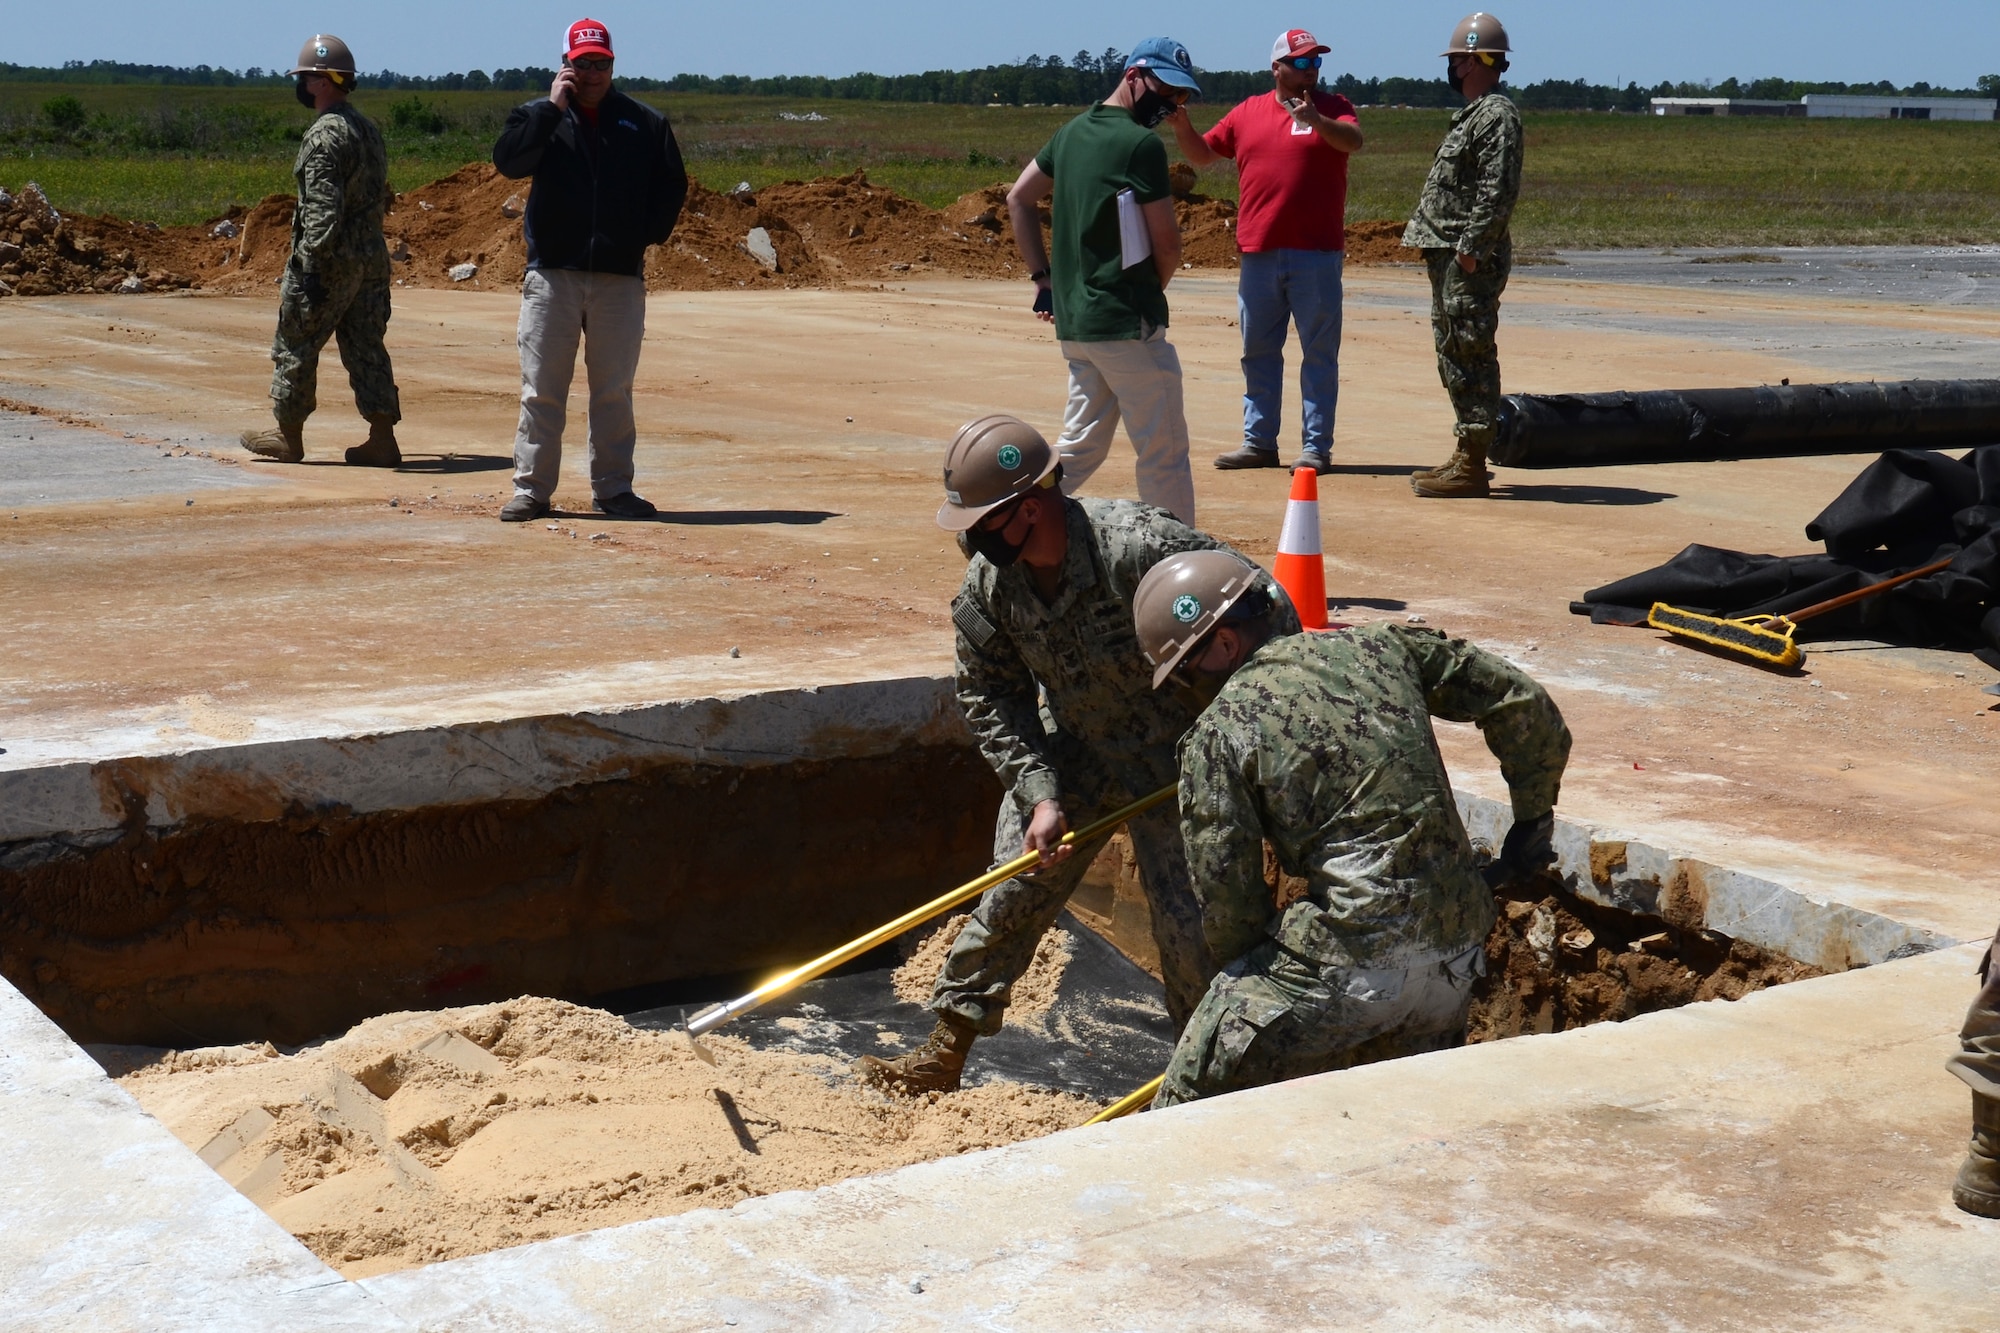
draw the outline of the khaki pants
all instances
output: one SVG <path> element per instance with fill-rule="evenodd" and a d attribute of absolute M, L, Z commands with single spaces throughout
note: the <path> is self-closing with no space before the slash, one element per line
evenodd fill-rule
<path fill-rule="evenodd" d="M 593 498 L 605 500 L 632 490 L 636 433 L 631 394 L 644 332 L 645 288 L 640 277 L 564 270 L 530 270 L 524 277 L 517 335 L 522 375 L 521 408 L 514 451 L 516 492 L 547 502 L 557 488 L 566 408 L 580 341 L 583 345 L 588 391 L 588 448 Z"/>
<path fill-rule="evenodd" d="M 1163 328 L 1142 325 L 1141 338 L 1109 341 L 1061 341 L 1060 347 L 1069 364 L 1069 390 L 1062 433 L 1056 445 L 1064 467 L 1064 493 L 1075 494 L 1106 460 L 1121 415 L 1137 455 L 1136 476 L 1139 499 L 1167 511 L 1190 527 L 1196 520 L 1180 361 Z"/>
<path fill-rule="evenodd" d="M 1948 1067 L 1980 1096 L 2000 1101 L 2000 934 L 1996 936 L 1982 964 L 1980 974 L 1985 984 L 1969 1009 L 1961 1034 L 1961 1051 L 1950 1059 Z"/>

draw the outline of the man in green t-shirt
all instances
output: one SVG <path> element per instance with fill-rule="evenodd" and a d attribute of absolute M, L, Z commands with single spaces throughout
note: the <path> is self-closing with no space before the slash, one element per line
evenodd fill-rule
<path fill-rule="evenodd" d="M 1019 250 L 1037 287 L 1036 314 L 1054 324 L 1071 375 L 1063 429 L 1057 444 L 1067 493 L 1074 493 L 1104 462 L 1121 415 L 1136 452 L 1138 497 L 1192 525 L 1195 515 L 1180 362 L 1164 334 L 1169 314 L 1164 289 L 1180 265 L 1181 239 L 1168 182 L 1166 146 L 1153 129 L 1199 91 L 1187 50 L 1169 38 L 1149 38 L 1133 50 L 1117 90 L 1060 129 L 1012 186 L 1007 201 Z M 1050 241 L 1045 247 L 1036 207 L 1052 193 Z"/>

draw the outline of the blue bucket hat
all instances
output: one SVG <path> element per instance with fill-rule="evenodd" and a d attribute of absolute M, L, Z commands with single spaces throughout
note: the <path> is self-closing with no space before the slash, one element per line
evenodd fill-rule
<path fill-rule="evenodd" d="M 1164 83 L 1187 90 L 1199 97 L 1201 90 L 1193 75 L 1192 61 L 1185 47 L 1170 37 L 1147 38 L 1135 46 L 1126 61 L 1126 68 L 1142 68 Z"/>

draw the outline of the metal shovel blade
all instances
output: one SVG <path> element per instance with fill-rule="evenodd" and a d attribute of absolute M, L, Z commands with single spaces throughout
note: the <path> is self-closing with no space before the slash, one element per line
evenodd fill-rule
<path fill-rule="evenodd" d="M 689 1027 L 686 1012 L 681 1010 L 681 1021 L 676 1028 L 686 1039 L 692 1052 L 700 1059 L 711 1066 L 717 1066 L 718 1062 L 713 1052 L 694 1035 Z"/>

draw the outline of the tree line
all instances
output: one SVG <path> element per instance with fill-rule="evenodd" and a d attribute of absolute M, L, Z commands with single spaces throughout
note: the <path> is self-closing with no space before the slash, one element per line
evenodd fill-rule
<path fill-rule="evenodd" d="M 1113 48 L 1098 54 L 1031 56 L 978 69 L 930 71 L 906 75 L 780 76 L 765 78 L 679 74 L 668 78 L 620 77 L 620 85 L 633 92 L 678 92 L 814 99 L 956 104 L 1085 105 L 1109 93 L 1124 67 L 1124 54 Z M 1615 86 L 1556 79 L 1503 87 L 1526 109 L 1644 112 L 1653 97 L 1720 97 L 1792 101 L 1809 94 L 2000 97 L 2000 75 L 1986 75 L 1970 89 L 1939 88 L 1922 81 L 1903 87 L 1890 82 L 1852 83 L 1771 78 Z M 193 86 L 281 86 L 288 78 L 282 72 L 253 67 L 240 71 L 204 65 L 181 67 L 102 61 L 70 61 L 59 67 L 34 67 L 0 63 L 0 82 Z M 358 75 L 363 88 L 417 91 L 544 91 L 554 79 L 553 68 L 533 66 L 417 77 L 385 70 Z M 1325 85 L 1362 106 L 1455 107 L 1461 101 L 1443 79 L 1366 78 L 1343 73 Z M 1269 70 L 1248 71 L 1199 71 L 1207 101 L 1231 103 L 1269 88 Z"/>

